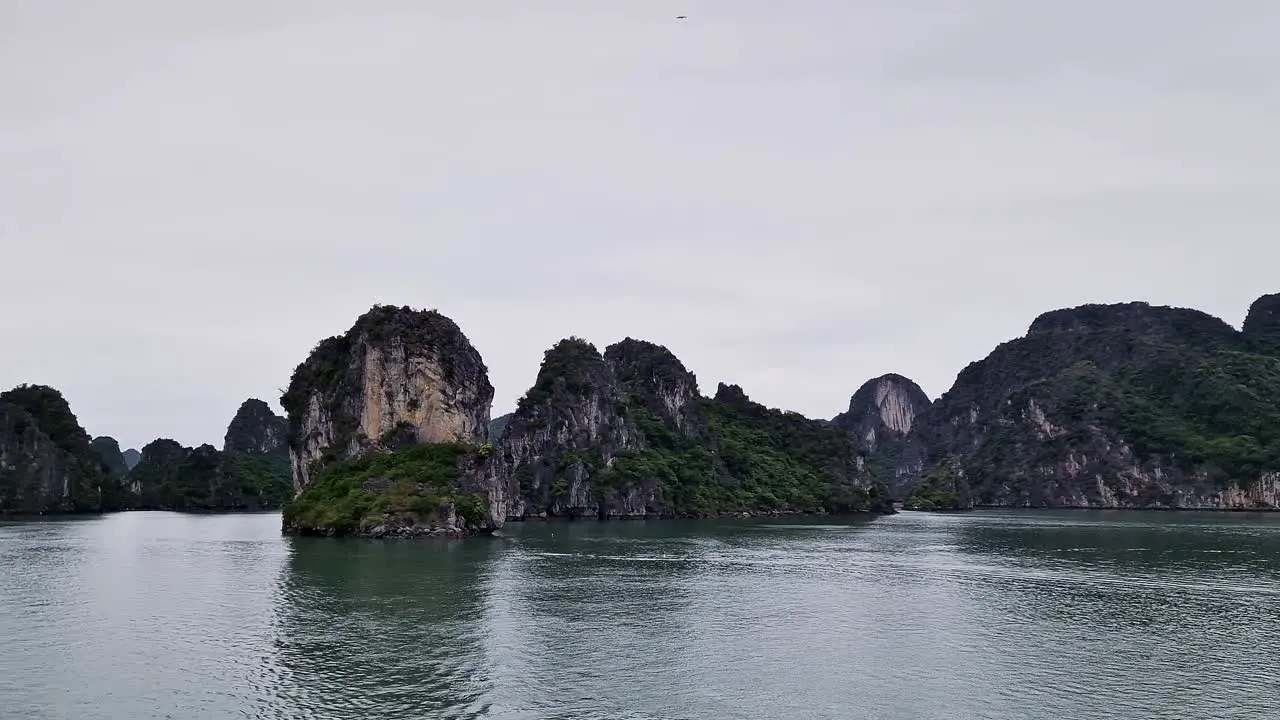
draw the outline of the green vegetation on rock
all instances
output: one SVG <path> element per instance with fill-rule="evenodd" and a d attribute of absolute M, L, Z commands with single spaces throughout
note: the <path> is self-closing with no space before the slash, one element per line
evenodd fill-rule
<path fill-rule="evenodd" d="M 707 419 L 705 434 L 689 437 L 673 431 L 648 409 L 641 398 L 631 398 L 624 411 L 635 421 L 645 440 L 644 449 L 617 457 L 612 466 L 599 474 L 599 484 L 606 489 L 660 482 L 669 515 L 691 517 L 709 517 L 741 513 L 803 513 L 858 512 L 887 509 L 883 487 L 859 477 L 856 451 L 845 434 L 793 413 L 770 409 L 760 405 L 703 398 L 697 400 Z"/>
<path fill-rule="evenodd" d="M 1135 303 L 1054 311 L 1038 317 L 1025 337 L 1005 343 L 961 373 L 952 389 L 936 403 L 925 435 L 932 462 L 957 465 L 972 502 L 980 505 L 1126 507 L 1251 507 L 1268 504 L 1269 490 L 1250 497 L 1249 490 L 1260 480 L 1280 470 L 1280 357 L 1263 353 L 1271 326 L 1270 308 L 1262 301 L 1254 306 L 1244 334 L 1203 312 Z M 932 490 L 927 473 L 909 506 L 949 500 Z"/>
<path fill-rule="evenodd" d="M 293 496 L 291 469 L 285 443 L 285 420 L 271 412 L 270 408 L 260 400 L 251 399 L 244 402 L 230 423 L 224 439 L 224 451 L 219 451 L 210 445 L 188 448 L 171 439 L 160 439 L 144 447 L 139 463 L 126 475 L 124 481 L 130 492 L 128 504 L 137 509 L 160 509 L 200 512 L 277 509 Z"/>
<path fill-rule="evenodd" d="M 93 512 L 116 509 L 119 505 L 121 493 L 106 464 L 59 391 L 43 385 L 23 385 L 0 394 L 0 490 L 0 512 L 46 513 L 51 512 Z"/>
<path fill-rule="evenodd" d="M 584 339 L 568 338 L 548 351 L 533 388 L 522 398 L 502 440 L 504 472 L 519 509 L 515 515 L 614 517 L 678 516 L 701 517 L 738 514 L 853 512 L 891 510 L 883 488 L 865 471 L 856 444 L 845 433 L 799 415 L 769 409 L 750 401 L 737 386 L 722 386 L 714 399 L 699 396 L 695 377 L 665 347 L 629 338 L 608 348 L 603 355 Z"/>
<path fill-rule="evenodd" d="M 332 464 L 319 473 L 305 490 L 284 507 L 284 524 L 286 531 L 301 534 L 372 534 L 380 527 L 419 529 L 425 535 L 433 528 L 458 532 L 488 525 L 488 501 L 484 494 L 462 492 L 457 488 L 466 461 L 477 458 L 476 448 L 460 444 L 425 444 L 403 448 L 394 452 L 376 453 Z"/>

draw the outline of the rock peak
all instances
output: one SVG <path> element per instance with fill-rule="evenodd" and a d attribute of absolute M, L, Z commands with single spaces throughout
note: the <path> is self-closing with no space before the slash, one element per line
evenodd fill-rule
<path fill-rule="evenodd" d="M 273 454 L 283 452 L 286 446 L 287 421 L 273 412 L 268 404 L 260 399 L 250 398 L 242 403 L 229 425 L 224 438 L 223 451 L 229 453 Z"/>
<path fill-rule="evenodd" d="M 396 444 L 461 442 L 482 443 L 486 438 L 493 392 L 483 360 L 455 322 L 435 311 L 380 305 L 360 316 L 346 333 L 321 341 L 295 372 L 281 402 L 288 416 L 288 440 L 296 490 L 307 487 L 314 471 L 329 461 L 356 457 L 382 447 L 385 437 Z"/>
<path fill-rule="evenodd" d="M 1110 331 L 1121 331 L 1141 335 L 1174 338 L 1182 342 L 1192 341 L 1198 344 L 1222 345 L 1234 342 L 1237 331 L 1224 321 L 1198 310 L 1165 306 L 1154 306 L 1146 302 L 1130 302 L 1115 304 L 1089 304 L 1046 312 L 1037 317 L 1029 327 L 1027 336 L 1055 333 L 1076 333 Z"/>
<path fill-rule="evenodd" d="M 1280 355 L 1280 293 L 1262 296 L 1252 303 L 1242 327 L 1242 332 L 1253 346 L 1259 351 L 1274 355 Z"/>
<path fill-rule="evenodd" d="M 718 384 L 714 399 L 721 402 L 734 405 L 748 405 L 753 404 L 751 400 L 740 386 L 736 384 L 726 384 L 722 382 Z"/>
<path fill-rule="evenodd" d="M 865 382 L 851 398 L 848 410 L 832 420 L 832 425 L 865 436 L 868 443 L 874 447 L 877 436 L 887 433 L 902 437 L 911 432 L 916 423 L 916 419 L 931 407 L 931 401 L 918 384 L 906 377 L 895 373 L 890 373 Z"/>
<path fill-rule="evenodd" d="M 702 433 L 705 422 L 702 416 L 696 376 L 665 346 L 629 337 L 606 348 L 604 356 L 624 394 L 673 426 L 686 436 L 693 436 Z"/>

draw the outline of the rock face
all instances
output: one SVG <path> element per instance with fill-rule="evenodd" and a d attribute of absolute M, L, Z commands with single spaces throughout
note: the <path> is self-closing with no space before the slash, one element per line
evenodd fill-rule
<path fill-rule="evenodd" d="M 437 312 L 378 306 L 361 316 L 347 333 L 322 341 L 296 370 L 281 401 L 289 417 L 288 438 L 295 491 L 305 490 L 315 473 L 333 461 L 354 458 L 387 446 L 429 443 L 481 443 L 486 441 L 493 393 L 482 358 L 455 323 Z"/>
<path fill-rule="evenodd" d="M 254 398 L 250 398 L 242 403 L 229 425 L 224 438 L 223 452 L 230 454 L 265 455 L 287 455 L 287 421 L 282 417 L 276 415 L 264 401 Z"/>
<path fill-rule="evenodd" d="M 297 369 L 281 401 L 288 415 L 287 442 L 297 497 L 285 508 L 284 531 L 299 534 L 351 534 L 367 536 L 465 535 L 497 529 L 507 516 L 506 486 L 496 483 L 488 462 L 494 448 L 487 444 L 493 390 L 481 357 L 455 323 L 437 312 L 379 306 L 359 318 L 347 334 L 322 341 Z"/>
<path fill-rule="evenodd" d="M 223 479 L 228 488 L 223 494 L 224 502 L 229 501 L 241 507 L 260 509 L 273 509 L 281 507 L 293 494 L 292 470 L 287 445 L 287 420 L 274 414 L 266 403 L 258 399 L 250 398 L 242 403 L 225 432 L 221 462 Z"/>
<path fill-rule="evenodd" d="M 494 443 L 498 442 L 504 433 L 506 428 L 515 413 L 509 413 L 492 419 L 489 425 L 488 434 L 489 441 Z"/>
<path fill-rule="evenodd" d="M 698 437 L 706 434 L 706 418 L 700 400 L 696 378 L 667 348 L 649 342 L 628 338 L 606 348 L 604 358 L 624 397 L 676 432 L 687 437 Z"/>
<path fill-rule="evenodd" d="M 141 460 L 141 451 L 131 448 L 123 451 L 122 456 L 125 465 L 128 470 L 132 470 Z"/>
<path fill-rule="evenodd" d="M 604 478 L 620 454 L 639 451 L 641 442 L 635 422 L 624 412 L 624 394 L 614 371 L 595 347 L 583 339 L 565 339 L 546 352 L 536 383 L 520 401 L 502 439 L 498 483 L 506 485 L 513 504 L 507 510 L 508 517 L 524 517 L 529 515 L 580 516 L 640 516 L 660 514 L 663 502 L 656 482 L 632 484 L 616 487 Z"/>
<path fill-rule="evenodd" d="M 119 501 L 108 469 L 63 397 L 57 390 L 46 386 L 24 385 L 0 394 L 0 513 L 90 512 L 113 509 Z"/>
<path fill-rule="evenodd" d="M 106 467 L 111 477 L 118 482 L 126 475 L 129 469 L 118 443 L 114 438 L 104 436 L 95 438 L 91 441 L 91 445 L 98 454 L 102 462 Z"/>
<path fill-rule="evenodd" d="M 547 351 L 535 384 L 522 399 L 499 444 L 500 462 L 494 465 L 495 481 L 507 487 L 509 518 L 548 517 L 631 518 L 677 516 L 709 516 L 742 513 L 857 511 L 884 509 L 881 489 L 871 479 L 847 434 L 791 413 L 770 410 L 750 401 L 739 387 L 721 385 L 714 400 L 700 397 L 695 376 L 665 347 L 629 338 L 607 348 L 603 354 L 585 340 L 570 337 Z"/>
<path fill-rule="evenodd" d="M 997 347 L 988 357 L 964 369 L 950 390 L 934 405 L 921 431 L 930 462 L 913 496 L 925 505 L 1045 507 L 1277 509 L 1275 479 L 1280 469 L 1280 357 L 1264 354 L 1273 323 L 1274 301 L 1266 298 L 1256 302 L 1242 333 L 1220 320 L 1196 311 L 1134 303 L 1119 305 L 1091 305 L 1046 313 L 1033 322 L 1026 336 Z"/>
<path fill-rule="evenodd" d="M 848 411 L 833 418 L 830 425 L 850 433 L 860 441 L 867 452 L 873 473 L 886 482 L 895 498 L 902 498 L 924 470 L 925 448 L 918 430 L 932 403 L 926 394 L 914 381 L 897 374 L 888 374 L 867 382 L 851 398 Z"/>

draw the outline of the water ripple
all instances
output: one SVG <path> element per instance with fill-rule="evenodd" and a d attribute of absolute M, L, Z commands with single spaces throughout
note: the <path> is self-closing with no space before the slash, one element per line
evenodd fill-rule
<path fill-rule="evenodd" d="M 0 717 L 43 719 L 170 718 L 315 719 L 452 718 L 646 720 L 688 718 L 1018 719 L 1272 718 L 1280 647 L 1280 517 L 1252 515 L 992 512 L 957 515 L 905 514 L 873 521 L 568 524 L 512 526 L 503 538 L 430 542 L 353 542 L 280 538 L 277 515 L 193 517 L 162 513 L 132 513 L 82 520 L 0 524 L 0 640 Z"/>

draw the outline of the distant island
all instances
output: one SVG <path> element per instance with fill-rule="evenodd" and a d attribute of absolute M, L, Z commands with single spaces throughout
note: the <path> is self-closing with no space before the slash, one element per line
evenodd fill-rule
<path fill-rule="evenodd" d="M 231 422 L 221 451 L 208 444 L 189 449 L 170 439 L 157 439 L 140 450 L 121 451 L 116 439 L 106 436 L 91 438 L 79 423 L 61 393 L 47 386 L 24 385 L 0 394 L 0 470 L 0 514 L 35 514 L 146 509 L 210 512 L 278 509 L 294 496 L 284 430 L 287 423 L 260 400 L 247 399 Z"/>
<path fill-rule="evenodd" d="M 1025 333 L 965 368 L 949 391 L 933 403 L 911 379 L 893 373 L 871 380 L 852 394 L 847 412 L 824 421 L 755 404 L 739 386 L 721 384 L 712 396 L 701 395 L 695 375 L 663 346 L 627 337 L 601 351 L 583 339 L 568 337 L 546 351 L 537 379 L 512 414 L 490 418 L 493 390 L 482 358 L 455 322 L 436 312 L 377 305 L 340 336 L 322 340 L 294 373 L 281 401 L 287 417 L 279 418 L 260 400 L 247 401 L 229 427 L 222 451 L 157 439 L 132 459 L 110 437 L 89 438 L 56 389 L 23 385 L 0 396 L 0 512 L 94 512 L 130 508 L 160 508 L 203 512 L 282 508 L 285 533 L 385 537 L 489 533 L 507 522 L 543 518 L 643 518 L 894 512 L 895 502 L 914 510 L 961 510 L 976 507 L 1280 510 L 1280 293 L 1253 302 L 1241 330 L 1199 311 L 1137 303 L 1084 306 L 1045 313 Z"/>

